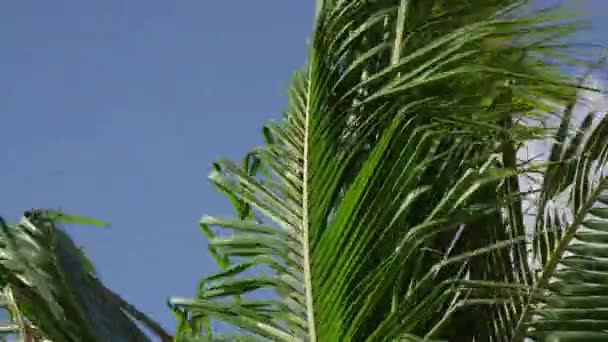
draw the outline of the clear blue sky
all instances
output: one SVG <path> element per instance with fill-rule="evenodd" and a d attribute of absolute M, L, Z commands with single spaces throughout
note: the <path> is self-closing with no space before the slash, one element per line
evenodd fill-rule
<path fill-rule="evenodd" d="M 106 284 L 171 329 L 175 321 L 164 305 L 168 295 L 191 296 L 201 275 L 214 271 L 215 265 L 207 255 L 205 238 L 198 229 L 197 220 L 202 214 L 232 214 L 228 202 L 208 185 L 206 178 L 210 163 L 219 157 L 241 158 L 244 152 L 261 141 L 259 132 L 264 120 L 278 116 L 285 103 L 284 90 L 291 72 L 305 61 L 306 41 L 311 26 L 314 1 L 295 1 L 117 0 L 77 1 L 5 0 L 0 3 L 0 108 L 1 122 L 0 214 L 15 219 L 25 209 L 33 207 L 61 208 L 71 213 L 94 216 L 112 222 L 112 230 L 83 226 L 68 226 L 68 232 L 88 250 Z M 588 0 L 587 4 L 597 13 L 595 37 L 607 45 L 608 26 L 602 16 L 608 9 L 607 0 Z"/>

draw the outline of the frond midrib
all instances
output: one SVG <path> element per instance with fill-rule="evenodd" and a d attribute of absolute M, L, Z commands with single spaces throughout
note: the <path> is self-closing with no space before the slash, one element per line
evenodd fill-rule
<path fill-rule="evenodd" d="M 317 342 L 315 323 L 315 316 L 312 292 L 311 255 L 310 256 L 309 212 L 308 208 L 309 202 L 309 159 L 309 151 L 310 119 L 312 81 L 312 74 L 313 68 L 311 62 L 308 68 L 305 114 L 304 127 L 304 140 L 302 180 L 302 227 L 303 265 L 307 318 L 309 340 L 312 342 Z"/>

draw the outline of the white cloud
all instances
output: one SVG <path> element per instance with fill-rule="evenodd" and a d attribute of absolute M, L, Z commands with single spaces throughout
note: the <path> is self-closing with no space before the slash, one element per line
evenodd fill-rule
<path fill-rule="evenodd" d="M 591 112 L 596 112 L 595 122 L 604 115 L 608 108 L 608 95 L 599 92 L 585 91 L 579 92 L 579 99 L 573 111 L 573 116 L 571 122 L 571 129 L 575 129 L 579 127 L 583 119 Z M 547 160 L 550 152 L 552 142 L 549 138 L 530 142 L 519 150 L 517 156 L 520 161 L 533 159 L 532 160 L 540 162 Z M 531 175 L 528 177 L 520 177 L 520 183 L 521 191 L 524 192 L 538 189 L 540 182 L 543 179 L 538 175 Z M 606 89 L 606 82 L 595 76 L 591 76 L 586 79 L 584 83 L 586 87 L 603 90 Z M 530 212 L 525 218 L 525 224 L 529 233 L 532 233 L 535 212 Z M 524 210 L 530 208 L 534 208 L 534 202 L 537 196 L 531 195 L 524 204 Z M 549 124 L 551 129 L 556 129 L 559 124 L 560 115 L 549 119 Z M 562 205 L 561 201 L 555 205 Z"/>
<path fill-rule="evenodd" d="M 608 95 L 605 93 L 606 87 L 605 81 L 595 76 L 592 76 L 585 79 L 584 86 L 601 90 L 601 92 L 583 91 L 580 92 L 580 96 L 581 100 L 577 106 L 576 111 L 578 115 L 578 119 L 582 120 L 581 116 L 591 111 L 604 112 L 608 109 Z"/>
<path fill-rule="evenodd" d="M 607 88 L 604 81 L 594 76 L 590 76 L 583 83 L 585 87 L 601 90 L 603 92 L 596 92 L 584 90 L 580 91 L 578 101 L 573 111 L 573 115 L 570 129 L 574 130 L 579 127 L 583 119 L 591 112 L 596 112 L 595 123 L 608 109 L 608 96 L 603 89 Z M 546 160 L 550 151 L 552 141 L 545 139 L 531 142 L 518 151 L 518 158 L 521 160 L 532 158 L 537 161 L 541 161 Z M 559 116 L 550 117 L 548 124 L 551 129 L 557 129 L 561 116 L 561 112 Z"/>

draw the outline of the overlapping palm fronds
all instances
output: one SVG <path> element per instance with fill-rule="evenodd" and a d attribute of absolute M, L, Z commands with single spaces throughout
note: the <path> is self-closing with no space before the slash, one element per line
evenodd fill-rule
<path fill-rule="evenodd" d="M 605 247 L 607 227 L 608 177 L 606 173 L 608 153 L 608 118 L 604 113 L 592 112 L 585 116 L 574 134 L 562 134 L 571 123 L 574 104 L 567 107 L 557 134 L 563 138 L 555 140 L 549 158 L 551 164 L 547 167 L 536 205 L 535 236 L 533 247 L 534 253 L 532 263 L 538 273 L 530 287 L 525 300 L 515 302 L 511 299 L 508 303 L 514 307 L 520 306 L 517 314 L 507 327 L 513 330 L 517 341 L 527 336 L 536 341 L 602 341 L 608 339 L 608 319 L 605 314 L 608 309 L 605 299 L 608 294 L 605 289 L 608 284 Z M 506 333 L 497 331 L 498 336 Z"/>
<path fill-rule="evenodd" d="M 220 271 L 202 278 L 195 298 L 170 298 L 169 305 L 178 318 L 177 341 L 516 341 L 602 341 L 608 339 L 608 256 L 603 248 L 608 242 L 608 180 L 604 169 L 608 156 L 608 119 L 601 115 L 588 115 L 577 130 L 569 130 L 579 85 L 561 69 L 560 61 L 585 65 L 590 61 L 559 39 L 582 28 L 578 22 L 566 22 L 559 11 L 547 10 L 525 14 L 525 0 L 318 0 L 308 63 L 294 75 L 287 110 L 282 119 L 264 126 L 265 144 L 248 153 L 243 166 L 224 160 L 215 163 L 209 180 L 235 204 L 236 218 L 205 216 L 199 221 Z M 69 237 L 55 226 L 53 214 L 30 211 L 17 225 L 0 224 L 0 281 L 14 325 L 6 327 L 42 341 L 147 341 L 133 320 L 144 322 L 165 342 L 172 337 L 104 286 Z M 548 164 L 522 160 L 517 152 L 538 138 L 553 142 Z M 532 175 L 543 182 L 533 195 L 521 189 L 522 178 Z M 219 321 L 232 325 L 238 332 L 222 335 L 214 326 Z M 534 224 L 525 224 L 526 201 L 533 199 Z M 561 120 L 557 130 L 544 128 L 555 115 Z"/>
<path fill-rule="evenodd" d="M 521 1 L 394 1 L 318 1 L 313 37 L 307 65 L 295 75 L 289 94 L 289 108 L 281 121 L 265 126 L 267 145 L 254 149 L 242 167 L 226 160 L 216 163 L 209 180 L 234 202 L 238 218 L 204 217 L 199 223 L 209 238 L 209 248 L 222 270 L 201 280 L 196 298 L 172 298 L 170 303 L 179 320 L 177 336 L 183 340 L 364 341 L 418 340 L 479 341 L 520 341 L 527 336 L 540 335 L 542 322 L 530 330 L 546 279 L 537 277 L 529 248 L 534 238 L 526 234 L 519 176 L 551 170 L 517 160 L 517 151 L 528 142 L 554 133 L 529 122 L 547 122 L 549 114 L 575 98 L 577 85 L 559 69 L 558 59 L 585 63 L 557 39 L 581 28 L 549 10 L 523 15 Z M 213 323 L 219 320 L 239 328 L 243 333 L 226 336 L 214 332 Z M 560 239 L 547 260 L 558 260 L 566 245 Z M 556 227 L 540 225 L 535 235 L 547 237 Z M 261 296 L 259 289 L 271 289 L 276 295 Z M 580 165 L 587 165 L 591 157 L 582 154 Z M 583 179 L 574 183 L 585 184 L 585 199 L 590 186 Z M 554 267 L 542 264 L 552 275 Z M 594 146 L 604 146 L 600 136 Z"/>
<path fill-rule="evenodd" d="M 97 222 L 93 220 L 64 215 L 40 209 L 36 209 L 25 213 L 23 218 L 16 225 L 9 225 L 0 219 L 0 282 L 11 320 L 11 328 L 21 334 L 25 341 L 75 341 L 149 341 L 148 337 L 136 326 L 134 320 L 139 320 L 154 331 L 161 340 L 168 341 L 173 339 L 151 320 L 103 285 L 96 276 L 91 263 L 66 233 L 56 226 L 55 220 L 81 221 L 86 223 Z"/>

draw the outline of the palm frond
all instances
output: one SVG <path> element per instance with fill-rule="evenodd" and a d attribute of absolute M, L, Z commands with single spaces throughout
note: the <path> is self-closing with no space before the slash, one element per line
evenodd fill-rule
<path fill-rule="evenodd" d="M 25 213 L 24 217 L 15 225 L 9 225 L 0 219 L 0 269 L 2 274 L 1 283 L 6 293 L 10 295 L 12 305 L 9 310 L 23 333 L 38 339 L 56 341 L 149 341 L 148 337 L 135 325 L 133 319 L 144 319 L 143 323 L 160 329 L 160 338 L 168 342 L 172 338 L 146 317 L 104 286 L 94 274 L 91 263 L 66 233 L 56 226 L 55 221 L 64 218 L 70 221 L 82 221 L 82 218 L 62 214 L 57 212 L 36 209 Z"/>
<path fill-rule="evenodd" d="M 554 141 L 543 174 L 542 182 L 534 204 L 536 219 L 531 231 L 525 231 L 527 243 L 523 247 L 533 247 L 533 253 L 525 260 L 520 259 L 529 269 L 521 274 L 530 276 L 522 278 L 517 270 L 513 271 L 511 277 L 482 285 L 477 284 L 492 305 L 483 307 L 496 313 L 492 319 L 482 321 L 488 332 L 485 339 L 495 341 L 524 341 L 525 337 L 537 341 L 582 341 L 601 340 L 606 338 L 601 312 L 606 308 L 602 301 L 603 281 L 603 231 L 608 194 L 606 190 L 607 181 L 605 170 L 608 147 L 607 122 L 606 115 L 597 119 L 593 112 L 584 117 L 578 129 L 571 134 L 570 123 L 579 98 L 570 98 L 561 117 L 561 122 L 557 130 L 553 132 Z M 505 260 L 515 260 L 517 249 L 511 249 L 506 256 L 497 258 L 498 262 Z M 489 265 L 497 266 L 496 261 L 489 261 Z"/>
<path fill-rule="evenodd" d="M 604 115 L 597 124 L 592 126 L 592 114 L 583 121 L 580 132 L 562 146 L 561 160 L 563 166 L 561 175 L 549 178 L 545 181 L 553 183 L 552 189 L 563 189 L 560 198 L 553 197 L 550 204 L 539 218 L 537 228 L 545 233 L 540 241 L 541 274 L 535 288 L 549 290 L 545 304 L 528 308 L 519 329 L 525 331 L 524 324 L 531 324 L 533 336 L 537 338 L 557 338 L 571 340 L 595 340 L 606 335 L 601 316 L 590 315 L 591 311 L 599 315 L 606 306 L 602 301 L 603 271 L 602 266 L 605 262 L 602 247 L 605 243 L 603 236 L 607 223 L 606 204 L 608 197 L 608 178 L 605 171 L 608 159 L 608 120 Z M 529 317 L 536 314 L 539 318 L 528 321 Z M 559 200 L 566 201 L 565 205 L 559 205 Z"/>
<path fill-rule="evenodd" d="M 536 280 L 531 267 L 518 176 L 533 166 L 518 164 L 516 153 L 523 144 L 542 137 L 545 131 L 527 124 L 526 120 L 546 120 L 549 113 L 564 105 L 580 88 L 558 68 L 562 65 L 547 62 L 545 57 L 584 63 L 568 56 L 567 44 L 555 44 L 558 38 L 581 29 L 579 22 L 565 22 L 551 10 L 522 15 L 519 1 L 392 1 L 319 1 L 308 63 L 296 74 L 289 92 L 289 106 L 282 120 L 264 127 L 267 144 L 251 151 L 242 167 L 225 159 L 214 164 L 209 180 L 235 204 L 237 219 L 206 216 L 199 221 L 221 270 L 201 280 L 196 298 L 171 298 L 170 304 L 179 321 L 177 339 L 214 339 L 213 323 L 220 320 L 241 329 L 243 339 L 266 338 L 275 341 L 367 341 L 441 339 L 453 341 L 506 341 L 519 336 L 518 318 L 527 317 Z M 480 292 L 502 295 L 502 304 L 489 307 Z M 487 319 L 475 321 L 485 309 Z"/>

